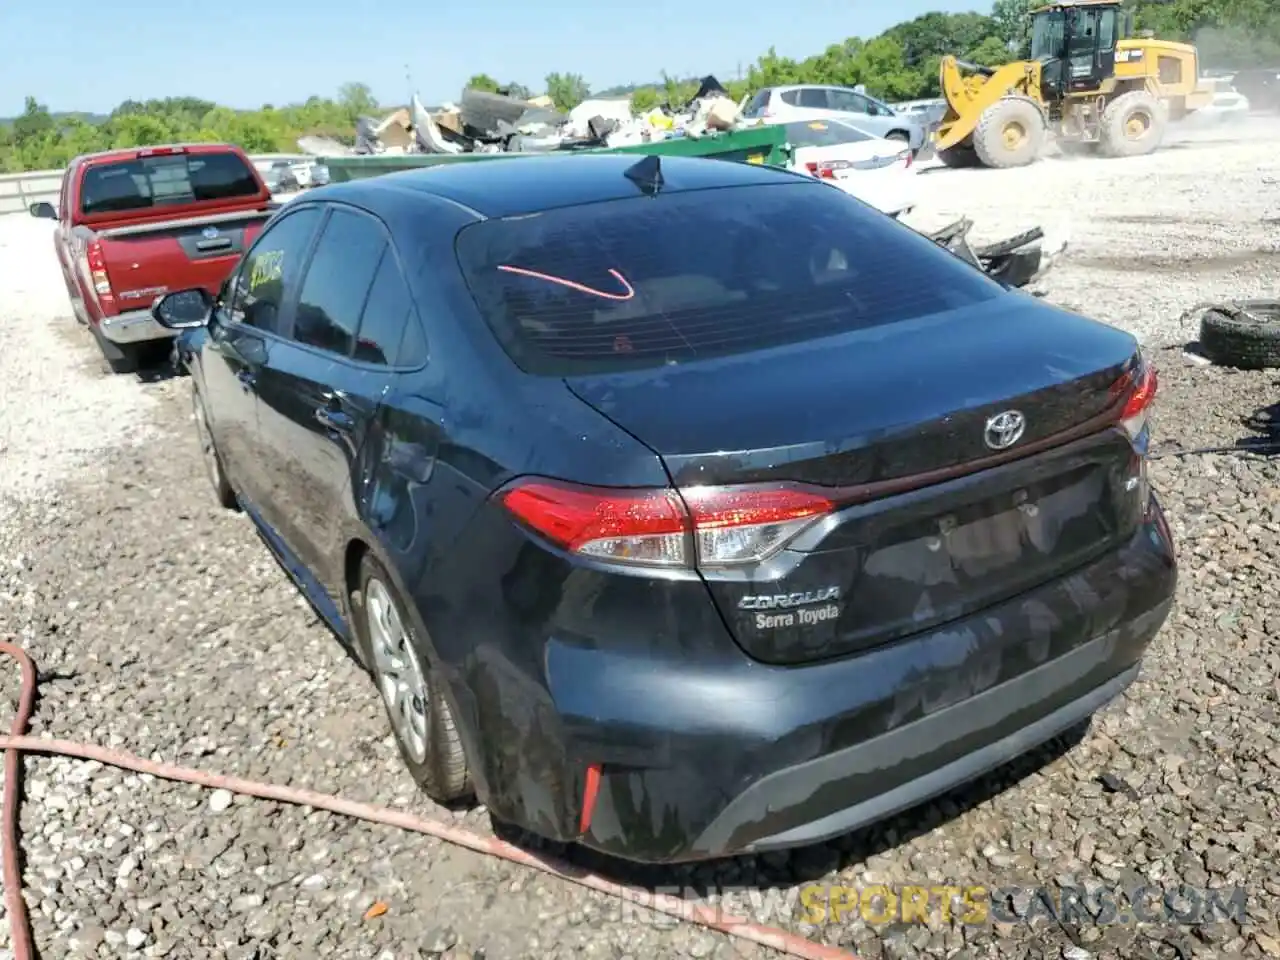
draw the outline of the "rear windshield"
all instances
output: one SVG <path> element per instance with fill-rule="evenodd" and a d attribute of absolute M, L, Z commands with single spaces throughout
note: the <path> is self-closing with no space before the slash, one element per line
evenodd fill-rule
<path fill-rule="evenodd" d="M 532 216 L 481 221 L 464 228 L 455 241 L 462 271 L 484 318 L 515 363 L 529 373 L 562 376 L 678 364 L 826 337 L 972 305 L 1001 295 L 1005 288 L 927 239 L 828 184 L 800 181 L 639 197 L 559 209 Z"/>
<path fill-rule="evenodd" d="M 807 122 L 794 122 L 786 124 L 786 136 L 789 143 L 796 147 L 812 147 L 831 146 L 877 139 L 851 125 L 833 120 L 816 120 Z"/>
<path fill-rule="evenodd" d="M 214 200 L 251 197 L 259 193 L 260 186 L 252 171 L 240 157 L 231 153 L 201 153 L 158 156 L 89 166 L 84 172 L 81 190 L 81 210 L 84 215 L 138 210 L 159 206 Z"/>

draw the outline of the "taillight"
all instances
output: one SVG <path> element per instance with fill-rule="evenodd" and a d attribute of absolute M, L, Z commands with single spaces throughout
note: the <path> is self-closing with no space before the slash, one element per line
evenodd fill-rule
<path fill-rule="evenodd" d="M 834 507 L 833 501 L 819 491 L 797 485 L 753 485 L 644 490 L 589 487 L 542 479 L 518 481 L 501 494 L 501 502 L 520 522 L 566 551 L 609 562 L 662 567 L 726 566 L 758 562 L 775 553 L 800 532 Z"/>
<path fill-rule="evenodd" d="M 905 153 L 905 157 L 904 168 L 908 169 L 912 167 L 914 158 L 912 151 L 909 148 Z"/>
<path fill-rule="evenodd" d="M 1155 397 L 1158 386 L 1158 376 L 1155 368 L 1143 356 L 1130 372 L 1126 373 L 1112 388 L 1113 393 L 1125 399 L 1118 417 L 1118 422 L 1132 441 L 1138 441 L 1147 425 L 1149 409 Z"/>
<path fill-rule="evenodd" d="M 92 284 L 99 300 L 105 307 L 114 303 L 114 296 L 107 273 L 105 260 L 100 241 L 93 241 L 88 244 L 86 251 L 86 258 Z"/>
<path fill-rule="evenodd" d="M 154 156 L 165 156 L 183 154 L 187 153 L 185 147 L 150 147 L 138 150 L 138 156 L 142 158 Z"/>
<path fill-rule="evenodd" d="M 680 492 L 688 510 L 694 539 L 696 563 L 701 566 L 758 562 L 773 554 L 819 517 L 833 510 L 834 502 L 820 492 L 796 486 L 753 486 L 688 488 Z"/>
<path fill-rule="evenodd" d="M 1154 504 L 1151 496 L 1147 454 L 1150 437 L 1147 427 L 1150 408 L 1158 389 L 1158 377 L 1154 367 L 1140 354 L 1137 364 L 1112 386 L 1114 403 L 1121 404 L 1117 417 L 1117 422 L 1129 439 L 1133 449 L 1130 474 L 1126 482 L 1127 489 L 1132 492 L 1145 520 L 1150 520 Z"/>
<path fill-rule="evenodd" d="M 852 165 L 846 161 L 840 160 L 810 162 L 804 164 L 811 175 L 824 179 L 836 179 L 836 171 L 849 169 Z"/>

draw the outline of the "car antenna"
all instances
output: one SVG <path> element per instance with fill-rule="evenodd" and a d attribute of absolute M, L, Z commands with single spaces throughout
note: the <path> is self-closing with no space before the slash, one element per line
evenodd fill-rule
<path fill-rule="evenodd" d="M 661 169 L 659 156 L 650 154 L 644 157 L 626 170 L 625 176 L 634 183 L 647 195 L 655 197 L 664 184 L 664 179 Z"/>

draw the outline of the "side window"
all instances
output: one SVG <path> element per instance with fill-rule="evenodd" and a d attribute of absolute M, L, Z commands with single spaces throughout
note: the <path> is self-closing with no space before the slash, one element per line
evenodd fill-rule
<path fill-rule="evenodd" d="M 769 99 L 770 91 L 766 89 L 760 91 L 752 98 L 743 112 L 743 116 L 749 118 L 758 117 L 765 107 Z"/>
<path fill-rule="evenodd" d="M 805 88 L 800 91 L 800 106 L 807 108 L 828 109 L 830 106 L 828 99 L 828 91 L 823 88 Z"/>
<path fill-rule="evenodd" d="M 858 94 L 849 91 L 839 90 L 828 90 L 828 98 L 831 109 L 858 114 L 870 114 L 870 102 Z"/>
<path fill-rule="evenodd" d="M 796 90 L 787 90 L 779 94 L 781 100 L 786 104 L 792 106 L 801 106 L 801 93 L 804 91 Z"/>
<path fill-rule="evenodd" d="M 1097 23 L 1097 11 L 1086 10 L 1080 12 L 1071 31 L 1071 37 L 1069 45 L 1069 58 L 1071 77 L 1088 78 L 1093 75 L 1095 67 Z"/>
<path fill-rule="evenodd" d="M 229 320 L 279 335 L 282 306 L 288 291 L 293 288 L 299 278 L 301 266 L 322 213 L 318 208 L 311 207 L 288 213 L 267 226 L 238 271 L 228 306 Z"/>
<path fill-rule="evenodd" d="M 325 225 L 303 282 L 295 316 L 292 337 L 297 342 L 345 356 L 351 356 L 364 305 L 387 243 L 379 222 L 368 216 L 336 208 Z"/>
<path fill-rule="evenodd" d="M 1099 50 L 1103 52 L 1109 52 L 1115 49 L 1116 42 L 1118 12 L 1113 9 L 1103 9 L 1100 14 L 1099 31 Z"/>
<path fill-rule="evenodd" d="M 417 366 L 426 360 L 426 344 L 406 281 L 389 246 L 384 252 L 364 308 L 354 351 L 354 358 L 364 362 L 395 366 Z"/>

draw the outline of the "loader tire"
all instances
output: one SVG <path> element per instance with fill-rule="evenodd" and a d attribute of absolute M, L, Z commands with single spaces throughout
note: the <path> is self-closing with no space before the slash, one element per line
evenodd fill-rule
<path fill-rule="evenodd" d="M 972 146 L 966 142 L 952 148 L 934 153 L 943 166 L 954 169 L 972 168 L 981 165 Z"/>
<path fill-rule="evenodd" d="M 1280 303 L 1245 303 L 1247 313 L 1238 313 L 1210 308 L 1201 316 L 1200 349 L 1207 358 L 1218 365 L 1241 369 L 1270 369 L 1280 367 Z"/>
<path fill-rule="evenodd" d="M 1003 98 L 983 112 L 972 137 L 974 149 L 982 165 L 993 168 L 1010 168 L 1028 165 L 1039 157 L 1047 136 L 1047 126 L 1043 113 L 1035 102 L 1025 97 L 1014 96 Z"/>
<path fill-rule="evenodd" d="M 1100 125 L 1099 138 L 1101 152 L 1108 157 L 1117 158 L 1147 155 L 1159 148 L 1163 138 L 1167 115 L 1156 98 L 1143 89 L 1123 94 L 1112 101 L 1103 112 Z"/>

